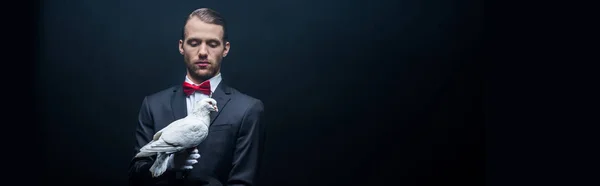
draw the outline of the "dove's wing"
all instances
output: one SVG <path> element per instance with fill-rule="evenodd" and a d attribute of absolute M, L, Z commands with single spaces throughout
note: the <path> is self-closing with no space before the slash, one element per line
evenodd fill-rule
<path fill-rule="evenodd" d="M 179 151 L 184 149 L 184 147 L 167 143 L 162 139 L 160 139 L 152 142 L 140 149 L 140 152 L 162 152 L 171 153 Z"/>
<path fill-rule="evenodd" d="M 166 133 L 171 133 L 169 131 L 180 127 L 185 124 L 184 119 L 186 118 L 182 118 L 174 121 L 154 134 L 153 139 L 153 140 L 144 146 L 140 149 L 140 152 L 165 152 L 169 153 L 178 151 L 182 149 L 184 149 L 183 148 L 176 144 L 169 143 L 163 139 L 163 135 L 166 131 Z"/>
<path fill-rule="evenodd" d="M 200 142 L 202 135 L 206 135 L 208 129 L 201 129 L 207 127 L 201 122 L 206 122 L 208 121 L 194 119 L 191 119 L 182 121 L 182 124 L 176 127 L 172 127 L 167 131 L 163 132 L 161 139 L 167 143 L 175 146 L 179 146 L 183 147 L 188 148 L 192 147 L 196 145 Z"/>
<path fill-rule="evenodd" d="M 153 137 L 153 141 L 155 141 L 159 139 L 162 134 L 162 128 L 161 130 L 155 133 Z"/>
<path fill-rule="evenodd" d="M 162 135 L 163 131 L 167 130 L 171 130 L 168 128 L 177 128 L 181 126 L 179 125 L 185 124 L 181 121 L 185 121 L 183 120 L 187 118 L 183 118 L 176 120 L 171 123 L 154 134 L 153 139 L 154 140 L 158 140 Z"/>

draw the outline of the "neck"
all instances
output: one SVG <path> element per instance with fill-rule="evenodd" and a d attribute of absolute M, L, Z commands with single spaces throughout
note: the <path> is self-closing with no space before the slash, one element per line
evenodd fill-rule
<path fill-rule="evenodd" d="M 188 79 L 189 79 L 195 84 L 200 84 L 205 81 L 209 79 L 205 79 L 197 77 L 190 75 L 189 71 L 187 74 Z"/>
<path fill-rule="evenodd" d="M 199 84 L 212 78 L 220 74 L 220 70 L 218 70 L 211 76 L 203 76 L 193 75 L 188 69 L 188 72 L 186 74 L 187 78 L 189 78 L 193 83 L 198 84 Z"/>
<path fill-rule="evenodd" d="M 194 117 L 203 118 L 201 117 L 206 117 L 210 115 L 210 111 L 206 110 L 193 110 L 191 114 Z"/>

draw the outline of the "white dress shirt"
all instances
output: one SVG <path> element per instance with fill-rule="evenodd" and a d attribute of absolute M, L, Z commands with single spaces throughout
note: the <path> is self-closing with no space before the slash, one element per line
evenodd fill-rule
<path fill-rule="evenodd" d="M 191 114 L 191 110 L 193 107 L 196 100 L 200 100 L 204 98 L 208 98 L 209 96 L 196 91 L 192 94 L 186 97 L 186 103 L 188 116 L 189 115 Z M 213 77 L 209 79 L 211 88 L 211 96 L 215 91 L 222 79 L 221 77 L 221 73 L 219 73 Z M 190 80 L 188 76 L 186 74 L 185 78 L 185 82 L 187 82 L 195 85 L 199 85 Z"/>

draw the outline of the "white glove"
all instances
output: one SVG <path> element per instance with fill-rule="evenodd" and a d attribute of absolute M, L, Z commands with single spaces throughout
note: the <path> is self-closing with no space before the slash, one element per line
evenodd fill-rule
<path fill-rule="evenodd" d="M 193 168 L 193 165 L 197 163 L 197 159 L 200 158 L 200 154 L 198 154 L 198 152 L 197 148 L 193 148 L 193 150 L 185 150 L 181 152 L 175 153 L 170 155 L 169 162 L 169 169 L 180 170 L 189 170 Z"/>

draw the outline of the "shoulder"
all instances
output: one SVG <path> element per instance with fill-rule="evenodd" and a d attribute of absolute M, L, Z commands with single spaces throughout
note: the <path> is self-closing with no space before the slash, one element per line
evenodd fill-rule
<path fill-rule="evenodd" d="M 232 87 L 229 86 L 227 87 L 231 93 L 232 100 L 236 102 L 236 105 L 241 106 L 243 106 L 247 108 L 247 110 L 254 111 L 261 111 L 264 109 L 264 105 L 262 100 L 242 92 Z"/>
<path fill-rule="evenodd" d="M 177 92 L 178 88 L 178 86 L 172 86 L 167 88 L 166 88 L 149 94 L 145 96 L 144 101 L 148 103 L 155 103 L 162 102 L 166 100 L 170 100 L 170 99 L 175 92 Z"/>

